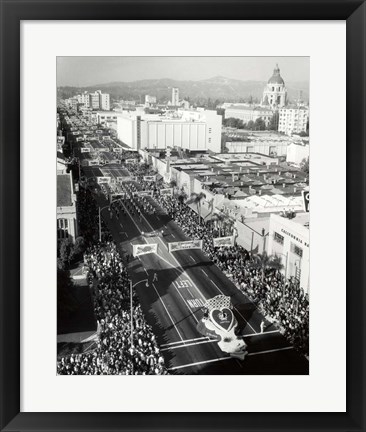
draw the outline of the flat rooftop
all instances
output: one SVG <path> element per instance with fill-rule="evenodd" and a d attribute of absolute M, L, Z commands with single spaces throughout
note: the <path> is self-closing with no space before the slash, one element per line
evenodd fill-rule
<path fill-rule="evenodd" d="M 72 206 L 73 204 L 72 200 L 71 179 L 71 175 L 69 174 L 61 174 L 57 175 L 57 207 L 63 207 Z"/>

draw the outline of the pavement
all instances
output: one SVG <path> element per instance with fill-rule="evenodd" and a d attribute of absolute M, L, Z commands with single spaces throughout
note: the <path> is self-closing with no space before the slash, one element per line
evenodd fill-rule
<path fill-rule="evenodd" d="M 111 233 L 120 253 L 132 255 L 132 244 L 157 244 L 157 254 L 150 253 L 133 259 L 128 264 L 129 271 L 147 321 L 152 327 L 165 359 L 166 365 L 170 372 L 176 374 L 248 374 L 263 375 L 288 374 L 305 375 L 309 373 L 309 364 L 307 359 L 296 351 L 273 324 L 269 323 L 262 334 L 260 324 L 264 318 L 254 303 L 239 290 L 209 259 L 200 249 L 185 250 L 169 253 L 167 243 L 188 240 L 184 233 L 164 211 L 154 199 L 149 197 L 150 201 L 156 209 L 156 214 L 143 213 L 141 218 L 129 213 L 111 216 L 107 208 L 102 212 L 102 216 Z M 220 294 L 230 296 L 238 325 L 248 347 L 248 354 L 244 361 L 233 358 L 222 352 L 215 341 L 201 335 L 197 329 L 197 324 L 202 316 L 201 308 L 206 300 Z M 126 168 L 119 165 L 110 165 L 102 167 L 83 167 L 87 177 L 98 175 L 117 177 L 126 176 Z M 103 207 L 109 204 L 102 194 L 96 194 L 96 199 L 99 206 Z M 141 234 L 164 230 L 164 236 L 147 236 Z M 154 272 L 158 277 L 154 282 Z M 146 279 L 150 285 L 146 287 Z"/>

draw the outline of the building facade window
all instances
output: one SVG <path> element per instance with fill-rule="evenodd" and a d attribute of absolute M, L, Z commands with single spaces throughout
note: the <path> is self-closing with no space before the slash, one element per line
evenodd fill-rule
<path fill-rule="evenodd" d="M 302 258 L 303 254 L 303 252 L 302 248 L 299 247 L 293 243 L 292 242 L 291 247 L 292 252 L 301 258 Z"/>
<path fill-rule="evenodd" d="M 275 241 L 280 244 L 283 245 L 284 243 L 284 237 L 278 233 L 276 231 L 274 234 L 274 241 Z"/>
<path fill-rule="evenodd" d="M 57 237 L 59 240 L 63 239 L 67 239 L 69 236 L 69 228 L 68 219 L 58 219 L 57 222 Z"/>

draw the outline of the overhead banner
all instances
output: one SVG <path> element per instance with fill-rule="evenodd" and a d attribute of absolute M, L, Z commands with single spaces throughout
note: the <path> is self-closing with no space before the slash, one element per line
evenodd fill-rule
<path fill-rule="evenodd" d="M 97 177 L 97 180 L 98 184 L 109 184 L 111 181 L 111 177 Z"/>
<path fill-rule="evenodd" d="M 90 153 L 90 148 L 86 148 L 85 146 L 85 148 L 81 148 L 81 153 Z"/>
<path fill-rule="evenodd" d="M 302 191 L 303 203 L 303 209 L 305 212 L 309 212 L 309 191 Z"/>
<path fill-rule="evenodd" d="M 142 232 L 141 234 L 145 237 L 153 237 L 160 236 L 162 235 L 160 231 L 158 230 L 154 230 L 156 231 L 147 232 L 149 233 Z"/>
<path fill-rule="evenodd" d="M 160 194 L 163 195 L 172 195 L 173 191 L 173 189 L 171 188 L 167 188 L 163 189 L 160 189 Z"/>
<path fill-rule="evenodd" d="M 141 244 L 139 245 L 132 245 L 133 247 L 133 256 L 136 257 L 146 254 L 153 253 L 157 254 L 157 250 L 158 246 L 157 244 Z"/>
<path fill-rule="evenodd" d="M 120 176 L 122 177 L 117 177 L 117 181 L 120 183 L 124 182 L 128 182 L 135 181 L 136 178 L 131 176 Z"/>
<path fill-rule="evenodd" d="M 156 175 L 152 175 L 154 176 L 144 176 L 143 179 L 145 181 L 151 182 L 155 182 L 156 180 Z"/>
<path fill-rule="evenodd" d="M 221 237 L 215 238 L 213 240 L 214 247 L 233 246 L 234 246 L 234 236 L 229 236 L 225 237 Z"/>
<path fill-rule="evenodd" d="M 202 251 L 202 240 L 189 240 L 191 241 L 174 242 L 168 243 L 169 252 L 172 252 L 181 250 L 196 249 L 201 249 Z"/>

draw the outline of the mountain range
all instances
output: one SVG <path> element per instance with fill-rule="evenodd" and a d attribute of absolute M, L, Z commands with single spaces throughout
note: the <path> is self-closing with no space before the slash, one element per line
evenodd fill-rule
<path fill-rule="evenodd" d="M 198 81 L 180 81 L 167 78 L 157 79 L 149 79 L 130 82 L 113 82 L 83 87 L 74 87 L 66 86 L 58 87 L 58 96 L 62 98 L 67 98 L 84 91 L 89 91 L 102 90 L 102 92 L 109 93 L 112 99 L 134 100 L 144 102 L 144 95 L 156 96 L 158 101 L 163 103 L 171 100 L 171 89 L 175 87 L 179 88 L 179 93 L 180 99 L 188 99 L 193 103 L 200 103 L 209 99 L 213 102 L 241 102 L 249 100 L 251 97 L 255 101 L 260 101 L 266 81 L 243 81 L 219 76 L 215 77 Z M 298 98 L 301 90 L 304 101 L 308 101 L 309 95 L 309 84 L 306 82 L 286 82 L 286 86 L 289 100 L 293 101 Z"/>

